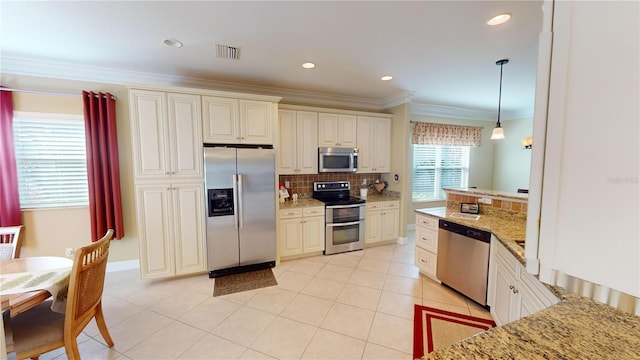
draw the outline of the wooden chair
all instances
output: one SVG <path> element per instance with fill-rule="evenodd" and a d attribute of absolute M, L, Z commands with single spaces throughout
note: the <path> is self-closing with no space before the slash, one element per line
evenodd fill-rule
<path fill-rule="evenodd" d="M 9 259 L 18 258 L 20 254 L 21 241 L 20 232 L 23 226 L 11 226 L 9 227 L 0 227 L 0 259 Z"/>
<path fill-rule="evenodd" d="M 68 360 L 80 359 L 76 338 L 94 317 L 99 330 L 109 347 L 114 345 L 105 323 L 101 304 L 109 247 L 114 231 L 110 229 L 101 239 L 76 251 L 70 276 L 65 315 L 51 311 L 51 301 L 44 302 L 33 308 L 12 318 L 8 322 L 10 328 L 9 333 L 13 333 L 13 349 L 16 353 L 18 359 L 32 358 L 36 359 L 42 354 L 64 346 Z"/>

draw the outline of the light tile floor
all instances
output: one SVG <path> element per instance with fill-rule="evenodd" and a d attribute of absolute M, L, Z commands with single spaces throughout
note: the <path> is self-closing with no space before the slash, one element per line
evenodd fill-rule
<path fill-rule="evenodd" d="M 116 346 L 107 348 L 93 321 L 78 338 L 82 359 L 412 359 L 413 304 L 420 304 L 480 317 L 491 318 L 486 310 L 449 289 L 421 275 L 413 264 L 413 232 L 409 232 L 407 244 L 384 245 L 359 251 L 328 256 L 320 256 L 283 262 L 273 269 L 278 281 L 278 286 L 213 298 L 213 281 L 204 274 L 168 280 L 141 281 L 137 270 L 108 273 L 106 277 L 103 304 L 107 325 Z M 65 350 L 59 349 L 43 355 L 40 359 L 66 359 Z"/>

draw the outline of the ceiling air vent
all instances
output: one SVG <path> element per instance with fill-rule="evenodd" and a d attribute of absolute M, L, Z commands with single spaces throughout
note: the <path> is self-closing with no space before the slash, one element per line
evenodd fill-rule
<path fill-rule="evenodd" d="M 223 58 L 230 59 L 239 60 L 239 58 L 240 48 L 226 45 L 222 45 L 216 44 L 216 56 L 219 58 Z"/>

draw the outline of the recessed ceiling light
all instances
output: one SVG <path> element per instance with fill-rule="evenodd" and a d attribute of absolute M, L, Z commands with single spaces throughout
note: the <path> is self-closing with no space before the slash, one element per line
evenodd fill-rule
<path fill-rule="evenodd" d="M 166 46 L 177 48 L 179 48 L 183 47 L 183 43 L 180 41 L 176 39 L 172 38 L 166 38 L 168 39 L 164 39 L 163 42 Z"/>
<path fill-rule="evenodd" d="M 302 64 L 302 67 L 306 69 L 311 69 L 315 68 L 316 65 L 314 63 L 310 62 L 306 62 Z"/>
<path fill-rule="evenodd" d="M 394 78 L 390 75 L 384 75 L 386 76 L 382 76 L 381 79 L 383 81 L 388 81 L 393 79 Z"/>
<path fill-rule="evenodd" d="M 495 16 L 488 21 L 487 24 L 491 26 L 496 26 L 504 23 L 510 20 L 511 16 L 512 15 L 508 13 L 504 13 L 496 16 Z"/>

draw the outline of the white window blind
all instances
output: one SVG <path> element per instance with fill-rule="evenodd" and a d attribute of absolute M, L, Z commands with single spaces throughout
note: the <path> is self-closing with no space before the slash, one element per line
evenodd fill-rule
<path fill-rule="evenodd" d="M 71 118 L 51 118 L 45 115 L 14 115 L 14 136 L 21 208 L 40 208 L 74 206 L 88 205 L 88 194 L 84 122 L 81 117 Z"/>
<path fill-rule="evenodd" d="M 418 202 L 422 201 L 445 200 L 445 194 L 442 188 L 447 187 L 457 188 L 468 186 L 469 157 L 470 146 L 449 146 L 413 144 L 413 183 L 412 200 Z"/>

